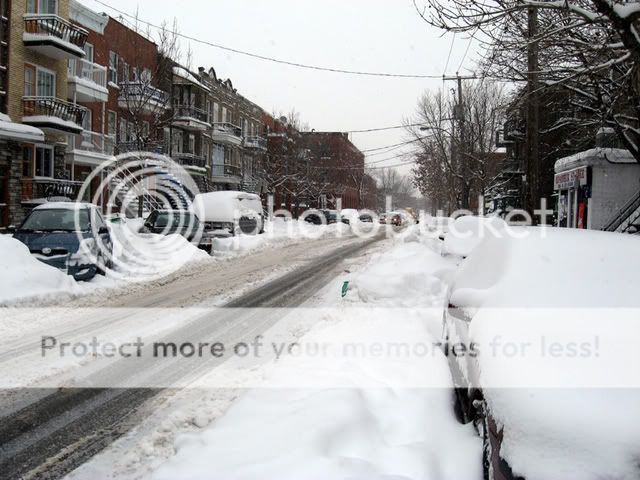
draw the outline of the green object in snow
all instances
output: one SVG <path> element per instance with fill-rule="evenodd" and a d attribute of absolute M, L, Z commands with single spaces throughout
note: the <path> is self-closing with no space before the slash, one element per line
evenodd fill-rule
<path fill-rule="evenodd" d="M 347 294 L 349 287 L 349 281 L 344 281 L 343 283 L 341 295 L 343 299 Z"/>

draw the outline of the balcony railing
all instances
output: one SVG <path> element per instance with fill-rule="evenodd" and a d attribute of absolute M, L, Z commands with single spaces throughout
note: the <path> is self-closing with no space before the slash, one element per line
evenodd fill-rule
<path fill-rule="evenodd" d="M 168 93 L 155 87 L 143 82 L 122 82 L 120 85 L 120 101 L 124 101 L 131 100 L 137 103 L 140 102 L 144 102 L 158 106 L 167 107 L 167 104 L 169 97 Z"/>
<path fill-rule="evenodd" d="M 206 111 L 192 105 L 174 105 L 174 116 L 176 119 L 185 118 L 191 118 L 205 123 L 209 123 L 208 113 Z"/>
<path fill-rule="evenodd" d="M 70 59 L 68 66 L 68 71 L 69 77 L 77 77 L 92 82 L 101 87 L 106 89 L 107 85 L 107 67 L 93 63 L 83 59 Z"/>
<path fill-rule="evenodd" d="M 214 164 L 212 167 L 212 176 L 222 177 L 225 176 L 232 176 L 241 177 L 241 167 L 236 165 L 227 164 L 223 165 L 218 164 Z"/>
<path fill-rule="evenodd" d="M 162 154 L 166 153 L 167 149 L 165 143 L 161 141 L 131 141 L 127 142 L 118 142 L 116 150 L 118 154 L 121 154 L 131 152 L 148 152 Z"/>
<path fill-rule="evenodd" d="M 63 41 L 71 44 L 82 50 L 88 37 L 88 32 L 80 27 L 74 25 L 65 19 L 54 14 L 28 14 L 24 16 L 25 26 L 25 34 L 35 35 L 33 41 L 38 41 L 40 36 L 51 36 Z M 25 42 L 31 41 L 31 37 L 26 36 Z"/>
<path fill-rule="evenodd" d="M 246 148 L 250 148 L 266 150 L 267 148 L 267 139 L 263 137 L 257 136 L 251 136 L 244 139 L 244 145 Z"/>
<path fill-rule="evenodd" d="M 60 197 L 66 197 L 74 200 L 78 198 L 79 193 L 84 182 L 49 178 L 41 178 L 24 179 L 22 185 L 22 200 L 27 201 L 41 198 Z"/>
<path fill-rule="evenodd" d="M 91 152 L 110 156 L 114 154 L 115 141 L 115 137 L 85 130 L 81 134 L 73 135 L 69 137 L 68 147 L 69 151 L 78 150 Z"/>
<path fill-rule="evenodd" d="M 202 155 L 180 152 L 182 153 L 177 153 L 173 152 L 173 158 L 177 160 L 181 165 L 198 167 L 202 168 L 206 168 L 206 158 Z"/>
<path fill-rule="evenodd" d="M 218 122 L 213 124 L 213 133 L 225 134 L 240 138 L 242 137 L 242 129 L 237 126 L 227 122 Z"/>
<path fill-rule="evenodd" d="M 37 119 L 29 119 L 47 124 L 47 117 L 53 117 L 67 122 L 71 122 L 81 129 L 86 111 L 84 107 L 54 97 L 42 96 L 33 96 L 29 97 L 23 97 L 24 117 L 42 117 Z M 34 123 L 30 121 L 26 123 Z"/>

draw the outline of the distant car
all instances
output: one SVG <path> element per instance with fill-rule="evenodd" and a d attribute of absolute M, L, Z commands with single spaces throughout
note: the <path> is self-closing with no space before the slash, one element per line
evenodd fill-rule
<path fill-rule="evenodd" d="M 365 223 L 373 223 L 373 216 L 370 214 L 361 214 L 359 217 L 359 221 Z"/>
<path fill-rule="evenodd" d="M 215 191 L 196 195 L 193 204 L 194 212 L 204 225 L 204 232 L 209 235 L 224 236 L 244 234 L 260 234 L 264 232 L 265 218 L 261 200 L 258 195 L 239 191 Z"/>
<path fill-rule="evenodd" d="M 210 251 L 211 251 L 213 236 L 203 231 L 203 225 L 195 214 L 186 210 L 178 210 L 162 209 L 153 211 L 147 218 L 141 230 L 141 233 L 152 233 L 165 235 L 174 234 L 178 234 L 184 237 L 190 242 L 197 243 L 198 247 Z"/>
<path fill-rule="evenodd" d="M 405 223 L 403 217 L 403 215 L 399 212 L 388 212 L 380 215 L 379 220 L 380 224 L 388 224 L 394 226 L 401 226 Z"/>
<path fill-rule="evenodd" d="M 323 210 L 311 210 L 306 214 L 305 219 L 306 222 L 311 223 L 317 225 L 323 224 L 323 223 L 328 225 L 337 223 L 337 211 L 335 210 L 321 209 Z M 341 217 L 341 222 L 349 225 L 349 220 Z"/>
<path fill-rule="evenodd" d="M 97 274 L 104 274 L 106 269 L 112 267 L 111 256 L 113 246 L 109 229 L 98 208 L 93 204 L 77 202 L 50 202 L 34 208 L 24 221 L 16 230 L 13 237 L 26 245 L 33 256 L 44 263 L 64 271 L 78 280 L 89 280 Z"/>

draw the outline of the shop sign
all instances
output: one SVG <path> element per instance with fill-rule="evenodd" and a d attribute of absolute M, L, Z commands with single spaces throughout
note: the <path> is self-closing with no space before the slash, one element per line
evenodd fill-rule
<path fill-rule="evenodd" d="M 585 166 L 570 171 L 558 173 L 554 177 L 554 190 L 561 190 L 575 188 L 578 186 L 582 186 L 587 184 L 587 167 Z"/>

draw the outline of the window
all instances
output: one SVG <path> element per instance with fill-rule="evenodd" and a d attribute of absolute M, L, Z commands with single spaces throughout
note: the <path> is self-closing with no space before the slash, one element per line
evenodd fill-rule
<path fill-rule="evenodd" d="M 22 167 L 22 177 L 32 177 L 33 175 L 34 149 L 34 145 L 23 146 Z"/>
<path fill-rule="evenodd" d="M 47 70 L 37 67 L 37 87 L 36 94 L 37 96 L 54 97 L 56 88 L 55 81 L 55 74 Z"/>
<path fill-rule="evenodd" d="M 214 102 L 213 105 L 213 116 L 212 120 L 214 123 L 219 121 L 218 120 L 219 107 L 218 103 Z"/>
<path fill-rule="evenodd" d="M 175 131 L 172 140 L 172 149 L 174 154 L 177 153 L 182 153 L 183 149 L 183 141 L 182 132 L 180 131 Z"/>
<path fill-rule="evenodd" d="M 151 72 L 148 68 L 144 68 L 141 79 L 143 83 L 150 83 L 151 81 Z"/>
<path fill-rule="evenodd" d="M 222 109 L 222 115 L 221 122 L 227 122 L 227 111 L 226 107 L 223 106 Z"/>
<path fill-rule="evenodd" d="M 139 82 L 140 80 L 140 72 L 139 67 L 133 67 L 132 71 L 133 79 L 131 79 L 135 82 Z"/>
<path fill-rule="evenodd" d="M 194 134 L 190 134 L 188 139 L 189 141 L 189 149 L 188 153 L 195 154 L 195 136 Z"/>
<path fill-rule="evenodd" d="M 36 70 L 34 66 L 29 65 L 25 65 L 25 72 L 24 79 L 25 77 L 24 94 L 26 96 L 36 96 Z"/>
<path fill-rule="evenodd" d="M 116 85 L 118 81 L 118 56 L 114 51 L 109 51 L 109 76 L 108 81 Z"/>
<path fill-rule="evenodd" d="M 129 67 L 128 63 L 124 62 L 122 62 L 122 81 L 125 83 L 129 82 Z"/>
<path fill-rule="evenodd" d="M 53 177 L 53 161 L 54 157 L 53 152 L 53 148 L 50 146 L 42 145 L 38 145 L 35 149 L 35 177 Z"/>
<path fill-rule="evenodd" d="M 94 47 L 91 43 L 86 42 L 83 48 L 85 53 L 85 59 L 93 64 L 94 60 Z"/>
<path fill-rule="evenodd" d="M 57 14 L 57 0 L 27 0 L 27 13 L 34 14 L 36 13 L 41 14 Z"/>
<path fill-rule="evenodd" d="M 138 140 L 138 138 L 136 138 L 135 130 L 135 126 L 133 122 L 127 122 L 127 139 L 129 142 L 133 142 Z"/>
<path fill-rule="evenodd" d="M 119 142 L 123 143 L 126 142 L 127 132 L 127 122 L 121 118 L 119 126 Z"/>
<path fill-rule="evenodd" d="M 142 128 L 143 137 L 146 139 L 148 139 L 150 134 L 150 125 L 148 121 L 143 121 L 143 130 Z"/>
<path fill-rule="evenodd" d="M 92 112 L 90 109 L 86 109 L 85 114 L 83 118 L 83 129 L 88 132 L 92 131 Z"/>
<path fill-rule="evenodd" d="M 107 131 L 108 135 L 112 136 L 116 136 L 117 130 L 117 113 L 114 111 L 108 111 L 107 115 L 108 117 Z"/>

